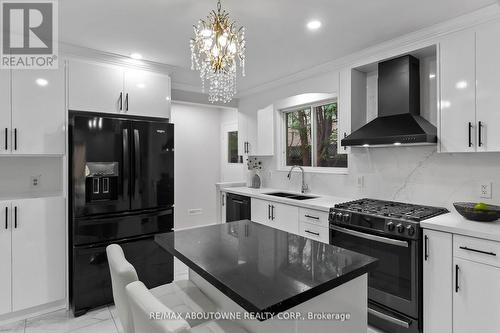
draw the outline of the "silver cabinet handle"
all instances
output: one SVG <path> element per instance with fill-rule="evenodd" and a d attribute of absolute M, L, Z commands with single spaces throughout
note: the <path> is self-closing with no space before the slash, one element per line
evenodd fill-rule
<path fill-rule="evenodd" d="M 307 218 L 318 220 L 321 218 L 314 216 L 312 216 L 307 214 L 303 215 Z"/>
<path fill-rule="evenodd" d="M 319 237 L 321 235 L 318 233 L 307 230 L 304 230 L 305 233 L 306 231 L 306 233 L 314 235 Z"/>
<path fill-rule="evenodd" d="M 489 252 L 475 249 L 466 247 L 467 246 L 460 246 L 459 248 L 464 250 L 479 253 L 494 256 L 496 256 L 496 253 L 492 252 Z"/>
<path fill-rule="evenodd" d="M 407 247 L 409 246 L 407 241 L 402 241 L 374 235 L 364 233 L 352 230 L 339 227 L 335 226 L 330 226 L 330 229 L 332 229 L 343 233 L 362 238 L 378 242 L 384 243 L 401 247 Z"/>

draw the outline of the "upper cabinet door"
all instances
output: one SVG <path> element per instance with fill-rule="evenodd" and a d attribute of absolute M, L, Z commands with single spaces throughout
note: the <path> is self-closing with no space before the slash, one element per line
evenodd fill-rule
<path fill-rule="evenodd" d="M 170 78 L 169 76 L 138 70 L 126 70 L 124 84 L 124 112 L 128 114 L 166 118 L 170 118 L 171 96 Z"/>
<path fill-rule="evenodd" d="M 0 154 L 10 154 L 10 142 L 11 114 L 11 71 L 2 69 L 0 72 Z"/>
<path fill-rule="evenodd" d="M 29 199 L 12 201 L 12 218 L 13 222 L 12 233 L 12 298 L 13 311 L 16 311 L 64 299 L 66 290 L 65 283 L 66 279 L 65 210 L 65 202 L 63 197 Z"/>
<path fill-rule="evenodd" d="M 440 127 L 439 136 L 441 152 L 474 152 L 476 144 L 476 127 L 475 108 L 476 110 L 475 87 L 475 31 L 463 31 L 445 37 L 440 44 L 440 84 L 441 98 L 439 110 L 440 114 Z"/>
<path fill-rule="evenodd" d="M 12 70 L 12 134 L 11 151 L 15 154 L 64 154 L 65 150 L 65 74 L 64 65 L 56 70 Z"/>
<path fill-rule="evenodd" d="M 0 315 L 11 312 L 11 217 L 11 207 L 9 201 L 0 201 L 0 278 Z"/>
<path fill-rule="evenodd" d="M 120 68 L 77 61 L 70 61 L 69 66 L 69 110 L 101 112 L 113 113 L 123 111 L 124 104 L 123 87 L 123 70 Z"/>
<path fill-rule="evenodd" d="M 497 22 L 483 27 L 478 30 L 476 35 L 477 59 L 476 71 L 477 87 L 477 151 L 486 151 L 490 152 L 495 151 L 500 151 L 500 130 L 499 126 L 500 112 L 500 43 L 498 43 L 498 36 L 500 36 L 500 24 Z"/>
<path fill-rule="evenodd" d="M 257 151 L 253 154 L 260 156 L 270 156 L 274 155 L 274 109 L 273 104 L 263 109 L 257 111 Z"/>

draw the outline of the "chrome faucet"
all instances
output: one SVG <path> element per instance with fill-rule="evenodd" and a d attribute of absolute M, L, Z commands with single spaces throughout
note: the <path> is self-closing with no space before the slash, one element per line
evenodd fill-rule
<path fill-rule="evenodd" d="M 292 172 L 295 168 L 299 168 L 301 171 L 302 172 L 301 177 L 301 184 L 302 182 L 301 189 L 301 193 L 306 193 L 309 189 L 307 184 L 305 184 L 304 179 L 304 170 L 301 166 L 295 165 L 293 166 L 292 166 L 287 176 L 287 177 L 290 181 Z"/>

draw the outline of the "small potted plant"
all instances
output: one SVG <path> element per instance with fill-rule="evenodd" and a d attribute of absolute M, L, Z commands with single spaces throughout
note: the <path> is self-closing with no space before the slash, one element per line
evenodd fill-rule
<path fill-rule="evenodd" d="M 262 169 L 262 162 L 256 157 L 249 157 L 247 161 L 247 165 L 249 172 L 247 182 L 247 186 L 251 188 L 260 188 L 261 186 L 261 179 L 258 171 Z"/>

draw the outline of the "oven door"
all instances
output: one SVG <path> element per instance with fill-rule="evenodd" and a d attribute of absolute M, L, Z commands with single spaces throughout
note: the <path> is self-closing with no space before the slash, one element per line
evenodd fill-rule
<path fill-rule="evenodd" d="M 411 317 L 418 318 L 419 312 L 419 269 L 418 265 L 419 247 L 419 242 L 415 240 L 399 240 L 337 226 L 330 225 L 330 243 L 334 245 L 371 256 L 379 259 L 378 265 L 369 273 L 368 282 L 369 289 L 368 294 L 370 300 L 392 309 L 396 310 Z"/>

